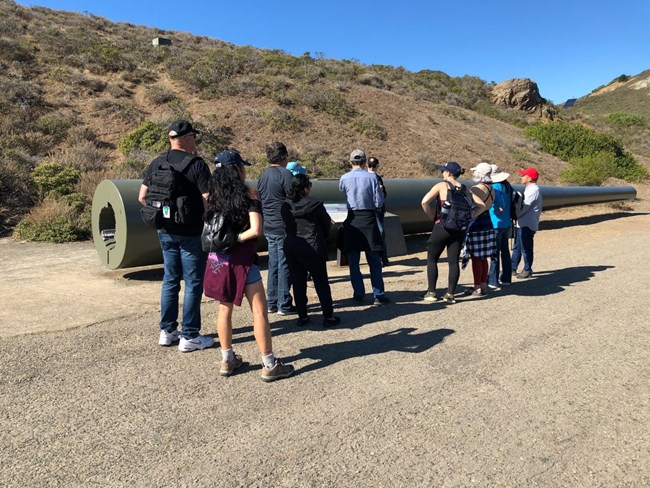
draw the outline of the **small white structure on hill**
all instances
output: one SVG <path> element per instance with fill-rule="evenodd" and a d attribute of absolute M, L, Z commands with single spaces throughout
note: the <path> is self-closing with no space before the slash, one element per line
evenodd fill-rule
<path fill-rule="evenodd" d="M 157 46 L 171 46 L 172 44 L 172 40 L 167 38 L 159 37 L 157 37 L 152 40 L 152 45 Z"/>

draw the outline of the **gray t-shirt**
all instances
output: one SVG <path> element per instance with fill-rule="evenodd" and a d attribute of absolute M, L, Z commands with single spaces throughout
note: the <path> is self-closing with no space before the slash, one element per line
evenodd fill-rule
<path fill-rule="evenodd" d="M 290 171 L 283 167 L 279 166 L 271 166 L 262 174 L 257 183 L 257 188 L 262 201 L 263 213 L 263 232 L 265 235 L 278 236 L 285 236 L 285 226 L 281 216 L 281 208 L 287 197 L 291 182 L 292 175 Z"/>

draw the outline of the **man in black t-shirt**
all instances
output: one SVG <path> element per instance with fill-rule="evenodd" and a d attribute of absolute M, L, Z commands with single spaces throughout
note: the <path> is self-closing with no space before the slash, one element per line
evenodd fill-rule
<path fill-rule="evenodd" d="M 182 173 L 183 186 L 190 201 L 189 206 L 197 216 L 188 223 L 179 223 L 167 218 L 163 229 L 158 231 L 164 262 L 164 272 L 161 296 L 161 314 L 159 344 L 163 346 L 169 346 L 178 341 L 178 348 L 182 353 L 210 347 L 215 343 L 211 337 L 200 335 L 201 323 L 200 307 L 203 291 L 203 279 L 207 257 L 202 248 L 200 238 L 203 226 L 202 215 L 205 209 L 209 188 L 210 170 L 202 158 L 195 156 Z M 168 132 L 171 149 L 153 160 L 145 172 L 138 198 L 141 204 L 146 205 L 148 187 L 152 186 L 152 177 L 161 164 L 168 163 L 173 167 L 178 168 L 188 155 L 195 154 L 198 132 L 187 120 L 178 120 L 169 125 Z M 185 282 L 181 331 L 179 336 L 178 329 L 178 321 L 180 282 L 182 278 Z"/>
<path fill-rule="evenodd" d="M 267 299 L 269 312 L 284 315 L 295 313 L 296 310 L 292 303 L 292 298 L 290 294 L 290 284 L 289 271 L 283 249 L 286 233 L 284 223 L 281 217 L 281 208 L 287 197 L 291 182 L 292 174 L 286 167 L 289 160 L 288 152 L 285 145 L 279 142 L 274 142 L 266 146 L 267 158 L 270 165 L 258 180 L 257 187 L 263 205 L 263 231 L 268 243 L 268 256 Z"/>

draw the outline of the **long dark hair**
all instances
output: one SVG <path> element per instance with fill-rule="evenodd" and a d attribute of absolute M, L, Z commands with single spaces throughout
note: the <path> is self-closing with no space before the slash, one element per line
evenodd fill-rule
<path fill-rule="evenodd" d="M 248 188 L 242 179 L 239 165 L 234 164 L 216 168 L 209 181 L 209 194 L 207 202 L 207 209 L 203 218 L 207 221 L 211 220 L 214 215 L 223 215 L 233 224 L 243 226 L 248 222 L 248 211 L 251 201 Z"/>
<path fill-rule="evenodd" d="M 298 174 L 293 176 L 291 180 L 291 184 L 288 193 L 288 197 L 294 204 L 301 200 L 304 196 L 304 190 L 311 185 L 310 181 L 307 175 L 302 174 Z"/>

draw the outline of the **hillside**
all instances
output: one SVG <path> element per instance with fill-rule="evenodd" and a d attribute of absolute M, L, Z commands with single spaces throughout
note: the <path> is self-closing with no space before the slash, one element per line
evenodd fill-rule
<path fill-rule="evenodd" d="M 606 132 L 620 138 L 631 152 L 646 165 L 650 164 L 650 69 L 634 76 L 626 75 L 621 75 L 606 85 L 596 88 L 589 94 L 578 99 L 575 105 L 569 109 L 561 112 L 564 117 L 586 124 L 598 130 Z"/>
<path fill-rule="evenodd" d="M 537 143 L 526 138 L 522 129 L 540 120 L 516 111 L 494 107 L 490 98 L 491 85 L 473 76 L 451 77 L 439 71 L 409 72 L 401 68 L 327 59 L 307 53 L 296 58 L 282 52 L 235 46 L 215 39 L 109 21 L 95 16 L 55 11 L 39 7 L 25 8 L 5 0 L 0 1 L 0 133 L 0 225 L 14 226 L 25 214 L 34 225 L 62 212 L 87 221 L 89 203 L 97 183 L 106 178 L 138 178 L 157 150 L 155 142 L 146 144 L 139 138 L 134 150 L 120 151 L 120 141 L 146 123 L 157 138 L 170 119 L 188 117 L 205 132 L 199 153 L 209 161 L 223 147 L 238 148 L 246 158 L 257 163 L 251 171 L 252 178 L 264 170 L 264 145 L 278 139 L 288 146 L 294 159 L 302 161 L 316 177 L 337 177 L 345 171 L 347 154 L 356 146 L 381 159 L 381 173 L 387 177 L 436 177 L 435 165 L 453 159 L 467 168 L 481 160 L 489 160 L 512 172 L 523 166 L 535 165 L 541 172 L 544 184 L 556 184 L 567 163 L 541 151 Z M 67 168 L 52 186 L 34 185 L 34 171 L 51 183 L 52 172 Z M 152 46 L 153 37 L 171 38 L 170 47 Z"/>

